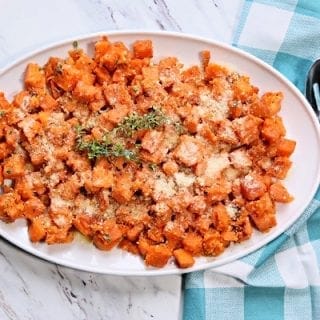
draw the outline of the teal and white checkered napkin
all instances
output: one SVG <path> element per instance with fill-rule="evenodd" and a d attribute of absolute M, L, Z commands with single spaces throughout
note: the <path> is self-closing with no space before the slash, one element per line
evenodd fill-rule
<path fill-rule="evenodd" d="M 299 220 L 286 232 L 264 247 L 242 259 L 221 267 L 186 275 L 184 279 L 184 307 L 183 320 L 215 319 L 225 320 L 320 320 L 320 190 Z M 280 71 L 288 78 L 303 92 L 307 72 L 312 62 L 320 56 L 320 0 L 245 0 L 238 25 L 234 35 L 233 45 L 251 53 L 262 59 Z"/>

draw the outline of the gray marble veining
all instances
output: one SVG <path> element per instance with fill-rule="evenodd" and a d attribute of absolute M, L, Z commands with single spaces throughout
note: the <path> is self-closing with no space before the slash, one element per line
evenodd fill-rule
<path fill-rule="evenodd" d="M 164 319 L 170 314 L 177 315 L 179 311 L 179 305 L 181 280 L 179 276 L 151 277 L 131 277 L 111 276 L 78 271 L 48 263 L 23 252 L 4 241 L 0 241 L 0 319 L 81 319 Z"/>

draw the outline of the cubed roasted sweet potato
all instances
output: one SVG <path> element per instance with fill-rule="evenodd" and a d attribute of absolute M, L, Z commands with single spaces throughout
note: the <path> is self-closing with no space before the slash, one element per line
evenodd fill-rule
<path fill-rule="evenodd" d="M 160 244 L 156 245 L 151 245 L 148 250 L 145 257 L 145 261 L 146 265 L 155 267 L 160 268 L 165 266 L 172 255 L 171 250 L 164 244 Z"/>
<path fill-rule="evenodd" d="M 263 125 L 262 124 L 261 134 L 264 139 L 271 143 L 273 143 L 277 141 L 281 138 L 286 134 L 286 131 L 281 118 L 277 116 L 274 117 L 265 119 Z"/>
<path fill-rule="evenodd" d="M 183 249 L 177 249 L 173 251 L 173 255 L 175 258 L 176 262 L 180 268 L 187 268 L 191 267 L 195 263 L 195 259 L 193 257 L 190 253 Z"/>
<path fill-rule="evenodd" d="M 46 230 L 43 219 L 41 217 L 37 217 L 32 219 L 31 220 L 28 227 L 28 231 L 30 239 L 33 242 L 38 242 L 45 239 L 47 233 Z"/>
<path fill-rule="evenodd" d="M 121 230 L 114 220 L 107 220 L 105 221 L 104 221 L 101 229 L 96 231 L 93 236 L 93 243 L 101 250 L 110 250 L 119 243 L 122 238 L 123 235 Z"/>
<path fill-rule="evenodd" d="M 134 57 L 139 59 L 148 58 L 152 58 L 153 56 L 153 50 L 152 41 L 150 40 L 136 40 L 133 45 L 133 49 Z"/>
<path fill-rule="evenodd" d="M 202 236 L 196 233 L 190 232 L 185 235 L 182 242 L 183 246 L 183 248 L 192 254 L 192 255 L 197 256 L 201 254 L 202 252 L 202 240 L 203 242 Z"/>
<path fill-rule="evenodd" d="M 271 184 L 269 192 L 270 194 L 271 199 L 278 202 L 285 203 L 291 202 L 294 199 L 289 193 L 283 184 L 279 182 L 278 182 Z"/>
<path fill-rule="evenodd" d="M 41 70 L 39 65 L 34 63 L 29 63 L 26 70 L 24 82 L 25 82 L 26 89 L 31 91 L 44 90 L 45 86 L 45 75 L 43 71 Z"/>
<path fill-rule="evenodd" d="M 9 178 L 7 179 L 16 178 L 23 175 L 24 174 L 25 166 L 25 160 L 23 156 L 19 154 L 13 154 L 8 158 L 4 161 L 3 172 L 4 179 L 5 178 Z"/>

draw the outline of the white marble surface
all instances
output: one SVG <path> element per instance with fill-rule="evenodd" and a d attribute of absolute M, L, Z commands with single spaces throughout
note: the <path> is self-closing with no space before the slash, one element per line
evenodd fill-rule
<path fill-rule="evenodd" d="M 179 319 L 181 315 L 181 276 L 149 277 L 119 277 L 82 272 L 51 264 L 29 255 L 12 246 L 0 238 L 0 320 L 10 319 L 19 320 L 30 319 L 35 320 L 94 319 Z M 234 29 L 243 1 L 239 0 L 138 0 L 134 1 L 130 0 L 57 0 L 53 1 L 43 0 L 0 0 L 0 70 L 24 54 L 52 42 L 93 32 L 120 29 L 170 30 L 189 33 L 231 43 Z"/>

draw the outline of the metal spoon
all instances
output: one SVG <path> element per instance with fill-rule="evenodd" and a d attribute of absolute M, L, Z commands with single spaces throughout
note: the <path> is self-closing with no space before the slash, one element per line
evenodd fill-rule
<path fill-rule="evenodd" d="M 309 70 L 307 77 L 306 86 L 306 97 L 313 109 L 317 115 L 317 116 L 320 120 L 320 88 L 319 90 L 320 84 L 320 59 L 319 59 L 314 62 Z"/>

